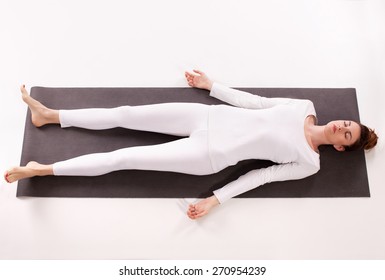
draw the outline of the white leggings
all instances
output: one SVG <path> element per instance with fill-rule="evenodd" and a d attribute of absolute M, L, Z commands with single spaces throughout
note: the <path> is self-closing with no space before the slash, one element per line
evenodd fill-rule
<path fill-rule="evenodd" d="M 130 129 L 155 132 L 186 137 L 182 139 L 163 144 L 147 146 L 129 147 L 110 152 L 90 154 L 59 162 L 53 164 L 53 175 L 84 176 L 95 176 L 105 174 L 113 171 L 126 169 L 147 170 L 168 171 L 198 175 L 205 175 L 214 173 L 209 156 L 208 137 L 208 123 L 209 105 L 190 103 L 166 103 L 162 104 L 135 106 L 125 106 L 108 109 L 93 109 L 59 110 L 60 124 L 62 128 L 73 126 L 87 129 L 98 130 L 119 127 Z"/>

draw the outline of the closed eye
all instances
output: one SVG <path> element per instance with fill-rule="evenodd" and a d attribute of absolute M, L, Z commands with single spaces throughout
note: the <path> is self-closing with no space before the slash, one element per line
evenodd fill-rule
<path fill-rule="evenodd" d="M 345 133 L 345 137 L 347 140 L 351 140 L 352 139 L 352 135 L 351 132 L 347 132 Z"/>
<path fill-rule="evenodd" d="M 349 131 L 345 133 L 345 137 L 347 140 L 351 140 L 352 139 L 352 135 L 350 131 Z M 351 126 L 351 121 L 347 122 L 348 121 L 344 121 L 344 126 L 346 127 Z"/>

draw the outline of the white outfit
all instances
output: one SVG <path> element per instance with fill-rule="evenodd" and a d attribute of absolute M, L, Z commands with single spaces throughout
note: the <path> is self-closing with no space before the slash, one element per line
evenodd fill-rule
<path fill-rule="evenodd" d="M 196 103 L 165 103 L 152 105 L 134 106 L 125 106 L 109 109 L 95 109 L 59 110 L 60 123 L 63 128 L 71 126 L 96 130 L 120 127 L 137 130 L 149 131 L 180 136 L 189 136 L 189 137 L 163 144 L 125 148 L 106 153 L 89 154 L 53 164 L 54 175 L 93 176 L 105 174 L 113 171 L 129 169 L 145 170 L 168 171 L 198 175 L 205 175 L 214 173 L 210 162 L 208 146 L 208 118 L 210 106 Z"/>
<path fill-rule="evenodd" d="M 210 95 L 238 107 L 223 105 L 207 105 L 192 103 L 172 103 L 138 106 L 125 106 L 109 109 L 59 110 L 61 127 L 75 126 L 90 129 L 104 129 L 118 127 L 163 133 L 188 137 L 169 143 L 151 146 L 130 147 L 107 153 L 91 154 L 53 164 L 54 175 L 71 175 L 94 176 L 117 170 L 130 169 L 169 171 L 200 175 L 213 174 L 244 159 L 264 159 L 273 161 L 279 164 L 265 168 L 251 171 L 220 189 L 213 192 L 221 203 L 235 196 L 268 182 L 299 179 L 312 175 L 319 170 L 319 155 L 308 145 L 304 132 L 304 124 L 307 116 L 316 115 L 312 101 L 283 98 L 266 98 L 233 89 L 214 83 Z"/>
<path fill-rule="evenodd" d="M 248 159 L 259 159 L 270 160 L 279 164 L 265 168 L 251 171 L 220 189 L 213 192 L 221 203 L 237 195 L 269 182 L 299 179 L 315 174 L 320 168 L 319 154 L 310 147 L 306 139 L 304 131 L 305 120 L 308 115 L 317 116 L 312 101 L 284 98 L 267 98 L 228 88 L 214 83 L 210 95 L 238 107 L 233 107 L 224 105 L 212 106 L 209 117 L 209 138 L 210 154 L 214 170 L 218 171 L 241 160 Z"/>

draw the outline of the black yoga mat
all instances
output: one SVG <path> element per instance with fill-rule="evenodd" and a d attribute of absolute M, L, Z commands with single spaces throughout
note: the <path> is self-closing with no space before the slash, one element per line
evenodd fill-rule
<path fill-rule="evenodd" d="M 125 197 L 148 198 L 181 198 L 206 197 L 212 195 L 212 191 L 221 187 L 250 170 L 268 166 L 274 163 L 266 161 L 246 160 L 215 174 L 206 176 L 197 176 L 168 172 L 130 170 L 117 172 L 95 177 L 36 177 L 19 181 L 18 185 L 17 196 L 50 197 Z M 31 123 L 31 116 L 28 110 L 21 161 L 21 166 L 32 160 L 47 164 L 88 153 L 111 151 L 128 146 L 157 144 L 178 139 L 173 136 L 118 128 L 99 131 L 94 131 L 76 128 L 61 129 L 59 125 L 48 125 L 37 129 Z M 336 152 L 332 147 L 324 147 L 321 151 L 321 169 L 317 174 L 301 180 L 269 183 L 239 196 L 239 197 L 370 197 L 364 152 Z M 105 108 L 126 105 L 136 105 L 171 102 L 196 102 L 208 104 L 221 104 L 222 102 L 209 96 L 207 91 L 190 88 L 55 88 L 33 87 L 31 91 L 32 96 L 49 107 L 57 109 L 68 109 L 98 107 Z M 308 98 L 314 102 L 320 125 L 335 119 L 347 119 L 359 121 L 359 115 L 355 89 L 255 88 L 243 88 L 242 90 L 268 97 Z"/>

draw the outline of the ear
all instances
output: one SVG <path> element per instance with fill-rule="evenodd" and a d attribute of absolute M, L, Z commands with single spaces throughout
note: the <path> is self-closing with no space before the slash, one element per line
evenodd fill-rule
<path fill-rule="evenodd" d="M 345 147 L 341 145 L 336 145 L 332 146 L 338 151 L 341 152 L 345 151 Z"/>

